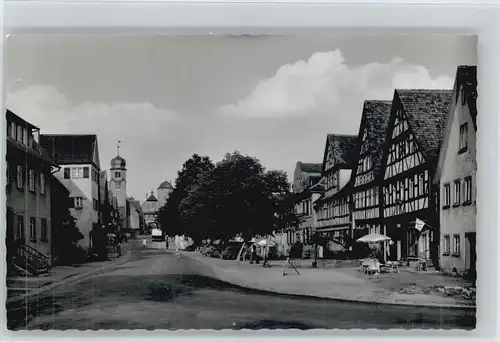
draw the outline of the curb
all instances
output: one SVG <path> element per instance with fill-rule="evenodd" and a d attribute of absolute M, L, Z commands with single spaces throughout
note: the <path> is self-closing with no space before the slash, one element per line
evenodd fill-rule
<path fill-rule="evenodd" d="M 76 273 L 73 275 L 68 276 L 58 281 L 53 282 L 43 286 L 26 294 L 10 298 L 5 301 L 6 304 L 25 299 L 38 295 L 42 293 L 50 290 L 58 286 L 70 283 L 96 274 L 112 267 L 118 266 L 123 263 L 127 262 L 132 254 L 129 249 L 124 255 L 118 259 L 113 261 L 105 266 L 82 273 Z"/>
<path fill-rule="evenodd" d="M 276 294 L 296 297 L 322 300 L 326 300 L 346 302 L 367 304 L 380 305 L 405 306 L 436 308 L 463 309 L 476 310 L 476 305 L 454 304 L 449 305 L 430 303 L 418 303 L 398 302 L 398 303 L 382 300 L 378 301 L 374 301 L 358 299 L 349 299 L 338 297 L 332 297 L 312 295 L 302 294 L 277 290 L 270 290 L 250 284 L 246 284 L 232 280 L 228 280 L 220 276 L 219 268 L 198 257 L 187 257 L 199 261 L 208 266 L 213 270 L 218 280 L 219 280 L 238 287 L 270 294 Z"/>

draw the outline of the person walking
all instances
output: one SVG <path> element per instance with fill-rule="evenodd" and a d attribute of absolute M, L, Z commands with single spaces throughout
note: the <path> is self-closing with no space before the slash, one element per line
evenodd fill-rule
<path fill-rule="evenodd" d="M 256 253 L 254 245 L 252 244 L 250 247 L 250 262 L 248 263 L 252 264 L 255 259 Z"/>

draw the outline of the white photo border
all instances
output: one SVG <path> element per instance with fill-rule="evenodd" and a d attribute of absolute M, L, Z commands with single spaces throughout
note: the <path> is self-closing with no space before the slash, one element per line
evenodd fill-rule
<path fill-rule="evenodd" d="M 499 209 L 500 173 L 500 1 L 403 1 L 376 0 L 354 1 L 339 0 L 321 1 L 213 1 L 123 0 L 79 1 L 21 0 L 4 2 L 2 53 L 4 39 L 9 35 L 28 33 L 43 34 L 129 34 L 137 35 L 177 34 L 281 34 L 387 34 L 459 34 L 478 35 L 478 108 L 481 113 L 478 117 L 478 174 L 477 183 L 478 195 L 477 238 L 478 266 L 477 328 L 474 332 L 429 330 L 356 330 L 222 331 L 205 330 L 169 331 L 123 330 L 47 332 L 11 332 L 6 329 L 5 305 L 1 311 L 2 328 L 0 335 L 2 340 L 32 340 L 48 341 L 73 339 L 77 341 L 92 338 L 121 341 L 153 340 L 226 341 L 280 340 L 299 341 L 308 338 L 327 341 L 333 337 L 358 341 L 368 337 L 370 341 L 405 338 L 411 340 L 423 339 L 436 341 L 444 337 L 473 340 L 496 340 L 499 328 L 499 248 L 500 242 L 498 228 L 500 224 Z M 6 152 L 4 118 L 0 130 L 2 137 L 0 144 L 3 156 Z M 2 157 L 0 188 L 5 188 L 5 163 Z M 5 242 L 4 215 L 0 215 L 0 239 Z M 0 192 L 0 214 L 5 212 L 5 190 Z M 4 281 L 0 299 L 5 303 L 6 291 Z M 2 82 L 2 111 L 5 112 L 4 100 L 5 88 Z M 5 243 L 0 243 L 1 253 L 5 259 Z M 0 269 L 5 278 L 5 263 L 0 263 Z"/>

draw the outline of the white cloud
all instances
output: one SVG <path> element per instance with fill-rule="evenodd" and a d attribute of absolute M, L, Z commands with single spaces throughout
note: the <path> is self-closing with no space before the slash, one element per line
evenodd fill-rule
<path fill-rule="evenodd" d="M 327 115 L 337 118 L 341 121 L 345 121 L 345 116 L 351 116 L 350 122 L 357 124 L 357 120 L 352 120 L 352 115 L 359 116 L 363 101 L 370 99 L 392 99 L 394 88 L 452 89 L 453 79 L 444 75 L 433 80 L 426 68 L 405 63 L 401 58 L 394 58 L 389 64 L 372 63 L 350 68 L 344 63 L 344 58 L 339 50 L 327 52 L 315 53 L 306 61 L 300 61 L 282 66 L 273 77 L 261 81 L 248 96 L 237 103 L 224 106 L 218 112 L 225 116 L 229 116 L 253 118 L 278 118 L 301 117 L 307 115 Z M 346 121 L 344 125 L 350 126 Z"/>

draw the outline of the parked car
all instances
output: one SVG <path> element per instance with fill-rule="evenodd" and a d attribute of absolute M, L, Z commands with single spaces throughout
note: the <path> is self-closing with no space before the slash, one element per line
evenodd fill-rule
<path fill-rule="evenodd" d="M 231 246 L 229 246 L 225 247 L 223 251 L 221 252 L 220 257 L 222 259 L 236 259 L 241 248 L 241 246 L 233 245 Z"/>
<path fill-rule="evenodd" d="M 217 249 L 213 250 L 213 251 L 210 256 L 214 258 L 219 258 L 221 253 L 222 252 L 218 249 Z"/>
<path fill-rule="evenodd" d="M 196 247 L 193 243 L 192 245 L 187 246 L 184 250 L 185 251 L 195 251 Z"/>

